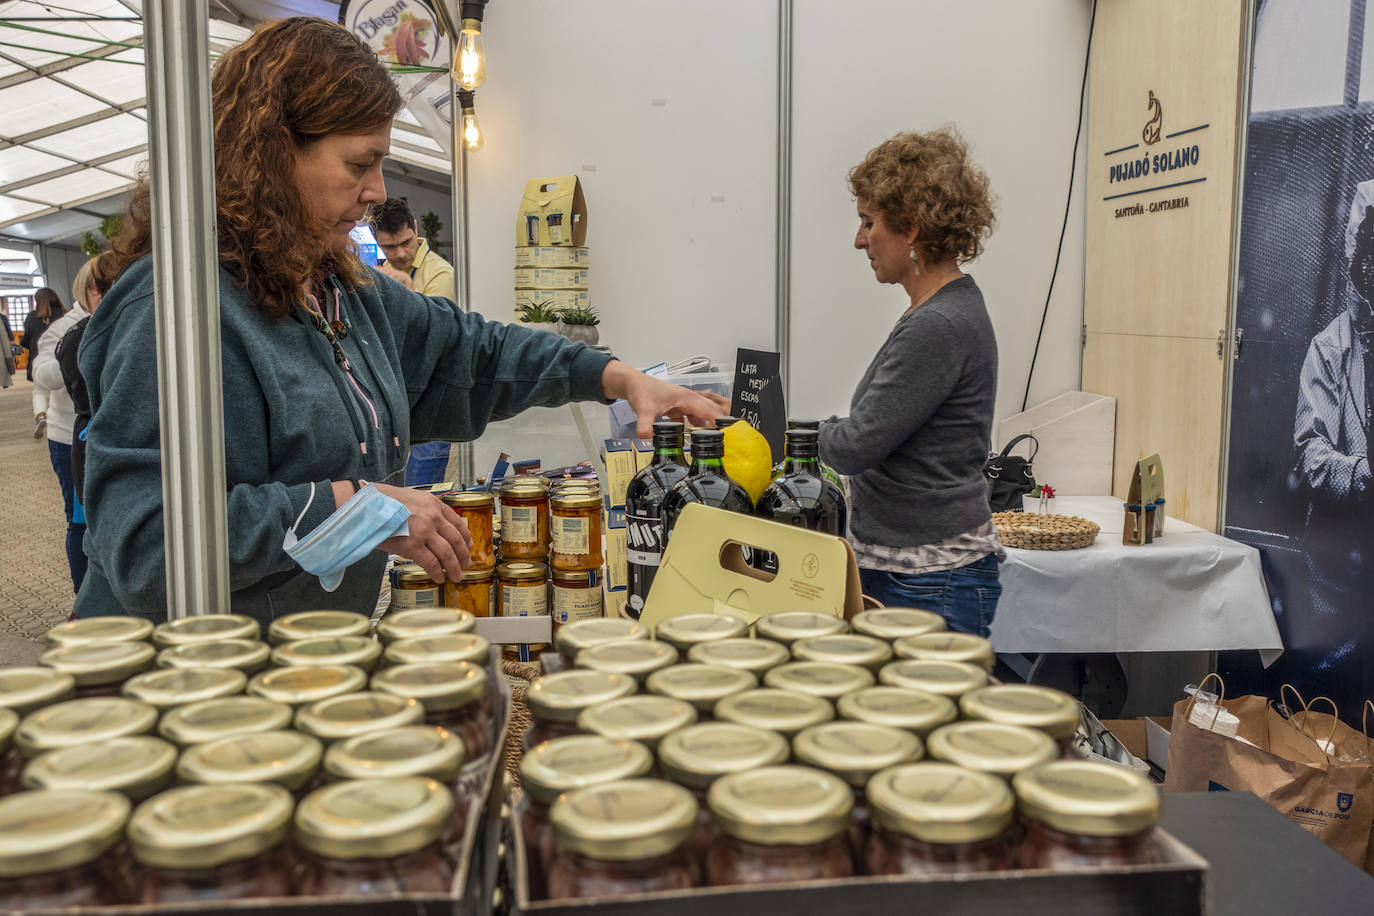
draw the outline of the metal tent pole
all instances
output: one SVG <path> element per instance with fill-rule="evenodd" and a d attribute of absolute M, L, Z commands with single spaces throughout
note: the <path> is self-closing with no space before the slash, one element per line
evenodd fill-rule
<path fill-rule="evenodd" d="M 791 190 L 792 90 L 792 38 L 793 0 L 778 0 L 777 65 L 777 162 L 775 252 L 775 345 L 780 355 L 780 370 L 784 396 L 790 395 L 790 340 Z"/>
<path fill-rule="evenodd" d="M 450 79 L 450 110 L 452 155 L 451 214 L 454 241 L 453 256 L 455 275 L 455 301 L 464 312 L 471 311 L 471 271 L 470 267 L 466 151 L 462 135 L 462 122 L 457 94 L 458 84 Z M 454 443 L 456 454 L 456 470 L 460 486 L 471 485 L 475 480 L 472 442 Z M 458 36 L 454 35 L 450 45 L 453 56 L 457 54 Z"/>

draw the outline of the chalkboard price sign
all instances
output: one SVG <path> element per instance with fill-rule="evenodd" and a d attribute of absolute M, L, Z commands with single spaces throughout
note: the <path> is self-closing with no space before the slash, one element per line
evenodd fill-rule
<path fill-rule="evenodd" d="M 775 464 L 782 460 L 787 413 L 780 375 L 780 354 L 775 352 L 738 349 L 730 414 L 748 423 L 763 434 L 768 441 Z"/>

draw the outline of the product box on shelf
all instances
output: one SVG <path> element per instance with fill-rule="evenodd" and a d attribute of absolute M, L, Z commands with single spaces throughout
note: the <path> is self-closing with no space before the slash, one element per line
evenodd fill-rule
<path fill-rule="evenodd" d="M 562 268 L 588 268 L 590 260 L 588 247 L 515 247 L 515 267 Z"/>
<path fill-rule="evenodd" d="M 515 289 L 538 290 L 584 290 L 588 287 L 589 271 L 584 268 L 555 268 L 517 267 L 514 271 Z"/>
<path fill-rule="evenodd" d="M 607 588 L 615 590 L 628 588 L 627 522 L 624 510 L 621 506 L 606 513 L 604 530 L 605 546 L 605 581 Z"/>
<path fill-rule="evenodd" d="M 628 486 L 637 471 L 635 450 L 633 440 L 626 438 L 604 439 L 603 454 L 607 475 L 604 491 L 609 506 L 624 506 Z"/>
<path fill-rule="evenodd" d="M 580 182 L 575 175 L 531 179 L 527 182 L 518 212 L 515 236 L 515 247 L 583 247 L 586 243 L 587 221 L 587 207 Z"/>

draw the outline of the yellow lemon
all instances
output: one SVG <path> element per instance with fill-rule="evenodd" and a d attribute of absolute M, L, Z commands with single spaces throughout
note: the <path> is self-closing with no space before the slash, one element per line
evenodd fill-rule
<path fill-rule="evenodd" d="M 765 437 L 745 421 L 741 421 L 728 426 L 723 434 L 725 452 L 723 462 L 726 474 L 742 486 L 749 495 L 752 501 L 757 502 L 772 480 L 772 457 L 770 447 Z"/>

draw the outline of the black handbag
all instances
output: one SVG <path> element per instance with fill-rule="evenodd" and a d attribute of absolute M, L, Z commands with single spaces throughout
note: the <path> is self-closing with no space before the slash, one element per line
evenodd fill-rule
<path fill-rule="evenodd" d="M 999 454 L 991 455 L 981 470 L 990 482 L 989 503 L 992 512 L 1019 511 L 1023 509 L 1022 497 L 1032 492 L 1036 486 L 1033 469 L 1033 461 L 1038 449 L 1038 441 L 1032 434 L 1023 434 L 1012 439 Z M 1029 459 L 1009 454 L 1017 444 L 1028 439 L 1035 445 Z"/>

